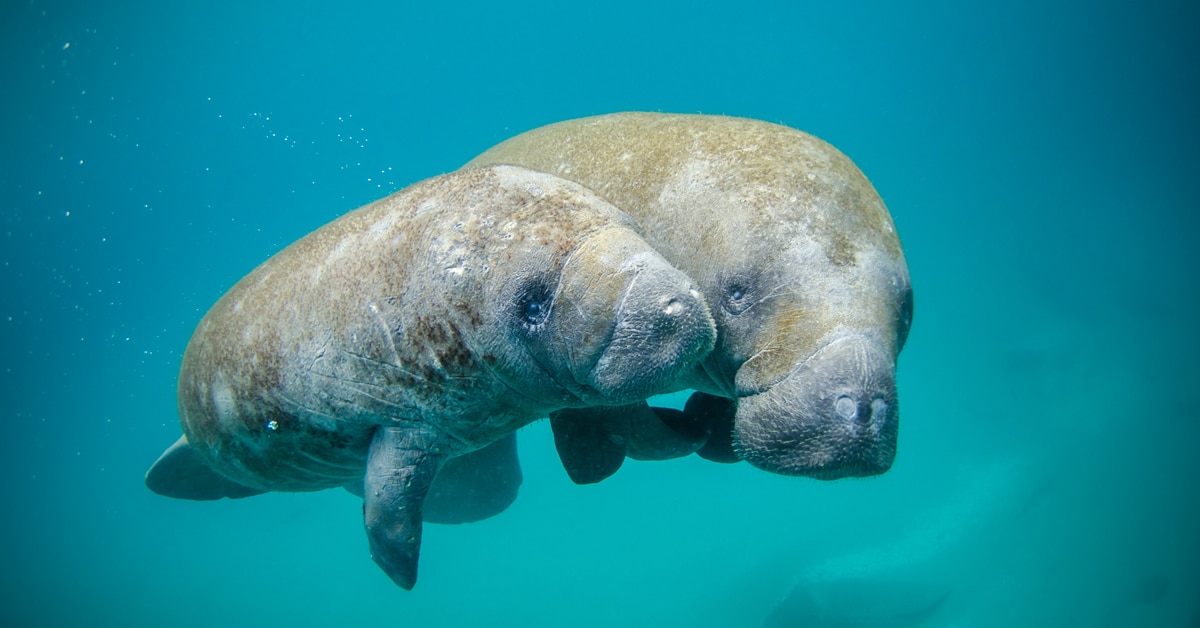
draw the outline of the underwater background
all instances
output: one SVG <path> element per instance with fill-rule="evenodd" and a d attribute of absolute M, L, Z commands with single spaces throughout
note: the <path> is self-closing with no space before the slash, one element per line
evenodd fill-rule
<path fill-rule="evenodd" d="M 422 625 L 435 626 L 867 626 L 1200 626 L 1200 344 L 1198 227 L 1200 4 L 1181 2 L 650 2 L 556 3 L 84 2 L 7 0 L 0 9 L 0 417 L 0 544 L 0 626 Z M 898 365 L 902 421 L 897 463 L 879 478 L 822 482 L 690 458 L 656 463 L 628 461 L 613 478 L 594 486 L 573 486 L 558 461 L 544 420 L 519 432 L 525 481 L 516 504 L 496 518 L 465 526 L 426 526 L 419 583 L 411 593 L 399 589 L 370 561 L 359 500 L 343 490 L 208 502 L 174 501 L 143 486 L 144 471 L 179 434 L 174 387 L 183 348 L 204 311 L 237 279 L 293 240 L 345 212 L 419 180 L 452 170 L 506 137 L 554 121 L 625 110 L 726 114 L 784 123 L 828 140 L 852 158 L 882 193 L 903 240 L 915 291 L 915 325 Z"/>

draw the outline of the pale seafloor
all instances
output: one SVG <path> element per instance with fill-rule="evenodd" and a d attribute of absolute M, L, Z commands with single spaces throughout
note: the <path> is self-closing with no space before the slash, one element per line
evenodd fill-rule
<path fill-rule="evenodd" d="M 1197 301 L 1198 126 L 1196 4 L 1155 2 L 877 3 L 559 3 L 65 2 L 13 1 L 0 6 L 0 427 L 0 541 L 0 626 L 762 626 L 1200 626 L 1200 378 Z M 426 527 L 418 587 L 402 592 L 369 559 L 358 499 L 340 490 L 195 504 L 152 495 L 141 483 L 146 468 L 179 433 L 173 388 L 182 350 L 200 316 L 232 283 L 278 249 L 347 210 L 459 165 L 505 137 L 554 121 L 621 110 L 721 113 L 785 123 L 829 140 L 855 160 L 881 192 L 900 230 L 915 289 L 915 324 L 899 366 L 900 447 L 895 466 L 882 477 L 825 483 L 691 458 L 663 463 L 628 462 L 614 477 L 596 486 L 573 486 L 559 465 L 545 421 L 519 433 L 526 481 L 513 508 L 477 525 Z M 820 598 L 822 614 L 796 601 Z"/>

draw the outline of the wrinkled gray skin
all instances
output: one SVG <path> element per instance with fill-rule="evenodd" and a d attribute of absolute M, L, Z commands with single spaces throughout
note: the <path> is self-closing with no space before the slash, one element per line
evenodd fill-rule
<path fill-rule="evenodd" d="M 719 329 L 715 348 L 703 361 L 660 392 L 690 388 L 731 400 L 733 454 L 756 466 L 777 473 L 827 479 L 880 474 L 895 460 L 898 419 L 896 361 L 912 321 L 912 295 L 909 275 L 894 224 L 877 192 L 853 163 L 831 145 L 797 130 L 758 121 L 718 116 L 624 113 L 568 121 L 532 130 L 497 145 L 470 162 L 467 167 L 500 163 L 526 166 L 581 182 L 633 216 L 654 248 L 699 284 Z"/>
<path fill-rule="evenodd" d="M 241 280 L 204 316 L 186 350 L 179 379 L 179 407 L 184 435 L 147 473 L 147 484 L 158 493 L 189 499 L 240 497 L 266 491 L 305 491 L 357 484 L 363 489 L 365 525 L 374 559 L 397 584 L 409 590 L 415 583 L 424 500 L 441 469 L 451 472 L 457 460 L 474 460 L 464 478 L 492 463 L 512 472 L 516 429 L 559 408 L 629 404 L 670 383 L 712 348 L 715 332 L 709 312 L 689 278 L 666 262 L 640 237 L 629 217 L 581 186 L 550 175 L 504 166 L 462 171 L 424 181 L 346 215 L 284 249 Z M 515 493 L 514 478 L 503 474 L 493 480 Z"/>

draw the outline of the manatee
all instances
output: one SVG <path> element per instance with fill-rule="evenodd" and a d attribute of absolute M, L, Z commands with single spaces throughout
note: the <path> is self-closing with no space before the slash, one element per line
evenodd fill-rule
<path fill-rule="evenodd" d="M 909 333 L 914 308 L 910 278 L 894 222 L 876 190 L 849 158 L 821 139 L 784 126 L 735 117 L 634 112 L 571 120 L 535 129 L 498 144 L 469 162 L 466 167 L 503 163 L 528 167 L 581 182 L 634 217 L 651 245 L 698 284 L 717 323 L 717 340 L 712 353 L 658 392 L 695 389 L 706 426 L 716 438 L 706 456 L 724 461 L 734 457 L 775 473 L 830 479 L 881 474 L 894 463 L 898 424 L 896 361 Z M 573 460 L 591 453 L 583 437 L 558 450 L 568 473 L 595 482 L 594 468 L 581 469 Z M 555 433 L 579 430 L 579 414 L 569 409 L 551 417 Z"/>
<path fill-rule="evenodd" d="M 560 408 L 629 405 L 674 380 L 711 349 L 716 333 L 709 311 L 690 279 L 652 250 L 629 217 L 576 182 L 518 167 L 498 166 L 461 171 L 426 180 L 340 217 L 277 253 L 232 287 L 201 320 L 183 356 L 178 386 L 179 413 L 184 434 L 148 471 L 145 483 L 158 494 L 187 499 L 242 497 L 267 491 L 309 491 L 354 484 L 364 496 L 364 521 L 372 557 L 397 585 L 411 590 L 416 580 L 424 500 L 442 469 L 475 480 L 489 464 L 511 473 L 515 430 Z M 498 490 L 511 492 L 518 475 L 490 479 Z M 462 459 L 484 463 L 454 467 Z"/>
<path fill-rule="evenodd" d="M 773 608 L 763 624 L 764 628 L 789 628 L 810 627 L 833 628 L 904 628 L 924 625 L 937 614 L 951 594 L 951 590 L 939 585 L 902 580 L 841 579 L 829 581 L 798 582 L 783 600 Z"/>

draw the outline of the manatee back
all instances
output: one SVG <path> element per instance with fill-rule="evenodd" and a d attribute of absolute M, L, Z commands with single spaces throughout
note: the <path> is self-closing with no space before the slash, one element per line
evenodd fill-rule
<path fill-rule="evenodd" d="M 698 246 L 710 251 L 769 250 L 791 241 L 800 233 L 820 240 L 826 255 L 833 260 L 846 260 L 859 248 L 874 247 L 898 258 L 902 253 L 892 219 L 877 192 L 853 162 L 833 146 L 800 130 L 756 120 L 722 116 L 628 112 L 565 121 L 534 129 L 499 144 L 469 162 L 468 166 L 504 163 L 519 165 L 569 178 L 590 187 L 634 217 L 643 228 L 648 241 L 669 259 L 687 263 Z M 696 224 L 699 229 L 680 229 L 681 224 Z"/>

